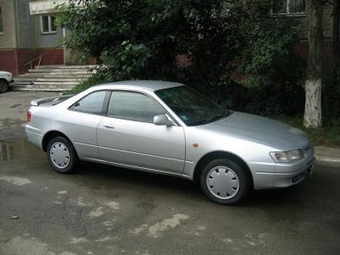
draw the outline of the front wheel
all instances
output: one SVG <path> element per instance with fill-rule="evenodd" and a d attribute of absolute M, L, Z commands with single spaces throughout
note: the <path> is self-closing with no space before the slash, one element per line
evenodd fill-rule
<path fill-rule="evenodd" d="M 2 79 L 0 79 L 0 93 L 3 93 L 7 91 L 9 86 L 7 81 Z"/>
<path fill-rule="evenodd" d="M 49 141 L 47 149 L 47 155 L 48 161 L 52 168 L 56 171 L 60 173 L 68 173 L 72 172 L 75 169 L 77 161 L 77 156 L 74 148 L 72 144 L 66 138 L 62 137 L 55 137 Z"/>
<path fill-rule="evenodd" d="M 250 188 L 250 180 L 249 175 L 247 170 L 242 168 L 238 163 L 232 160 L 228 159 L 216 159 L 209 162 L 204 168 L 201 174 L 200 180 L 200 184 L 203 191 L 208 198 L 214 202 L 222 204 L 234 204 L 241 201 L 247 194 Z"/>

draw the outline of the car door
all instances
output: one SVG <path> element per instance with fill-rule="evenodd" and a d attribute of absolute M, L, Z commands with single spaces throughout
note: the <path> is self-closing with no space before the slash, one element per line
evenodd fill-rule
<path fill-rule="evenodd" d="M 127 91 L 112 91 L 108 109 L 108 116 L 104 118 L 98 126 L 97 139 L 98 148 L 101 158 L 107 161 L 136 168 L 166 172 L 174 172 L 179 173 L 183 171 L 185 155 L 185 140 L 183 128 L 179 126 L 158 126 L 153 123 L 153 116 L 160 114 L 164 114 L 166 111 L 155 99 L 142 93 Z"/>
<path fill-rule="evenodd" d="M 59 129 L 69 137 L 76 149 L 78 156 L 82 159 L 98 159 L 99 155 L 97 147 L 97 128 L 106 114 L 107 104 L 111 92 L 103 90 L 94 92 L 87 95 L 69 107 L 68 111 L 55 117 L 60 125 Z"/>

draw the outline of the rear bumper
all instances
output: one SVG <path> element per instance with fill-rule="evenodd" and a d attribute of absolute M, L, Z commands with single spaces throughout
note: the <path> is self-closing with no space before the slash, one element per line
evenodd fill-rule
<path fill-rule="evenodd" d="M 25 130 L 28 141 L 35 145 L 36 146 L 40 148 L 42 148 L 42 136 L 39 131 L 39 130 L 36 129 L 27 124 L 25 126 Z"/>

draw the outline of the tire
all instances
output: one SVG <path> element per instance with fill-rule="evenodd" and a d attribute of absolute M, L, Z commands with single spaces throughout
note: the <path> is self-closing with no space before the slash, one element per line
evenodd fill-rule
<path fill-rule="evenodd" d="M 7 91 L 9 87 L 8 82 L 5 80 L 1 79 L 0 82 L 0 93 L 3 93 Z"/>
<path fill-rule="evenodd" d="M 209 162 L 204 168 L 201 173 L 200 180 L 200 184 L 203 191 L 206 196 L 212 201 L 216 203 L 223 204 L 234 204 L 239 202 L 245 198 L 250 189 L 250 179 L 248 170 L 244 169 L 236 162 L 232 160 L 228 159 L 216 159 Z"/>
<path fill-rule="evenodd" d="M 59 136 L 50 140 L 48 144 L 47 151 L 47 155 L 48 161 L 51 166 L 56 172 L 61 173 L 70 173 L 74 171 L 76 167 L 78 160 L 75 150 L 71 142 L 65 138 L 60 136 Z"/>

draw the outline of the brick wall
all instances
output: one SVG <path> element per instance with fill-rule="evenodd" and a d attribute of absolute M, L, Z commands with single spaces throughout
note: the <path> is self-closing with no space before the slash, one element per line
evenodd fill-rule
<path fill-rule="evenodd" d="M 17 62 L 17 58 L 16 51 L 12 50 L 7 50 L 9 51 L 0 51 L 0 70 L 12 72 L 15 77 L 18 73 L 17 66 L 18 66 Z"/>
<path fill-rule="evenodd" d="M 20 74 L 23 73 L 27 72 L 27 70 L 39 64 L 39 59 L 37 59 L 30 64 L 26 64 L 35 58 L 42 56 L 41 60 L 40 65 L 60 65 L 64 64 L 64 60 L 63 49 L 59 48 L 61 49 L 45 49 L 33 50 L 21 49 L 17 51 L 18 59 L 18 69 Z"/>
<path fill-rule="evenodd" d="M 63 48 L 57 49 L 42 49 L 36 50 L 24 49 L 4 51 L 0 51 L 0 70 L 11 71 L 15 77 L 19 74 L 26 73 L 31 66 L 30 64 L 26 65 L 27 63 L 37 57 L 42 55 L 41 65 L 60 65 L 64 64 L 64 57 Z M 32 67 L 33 67 L 39 64 L 39 58 L 32 63 Z"/>

